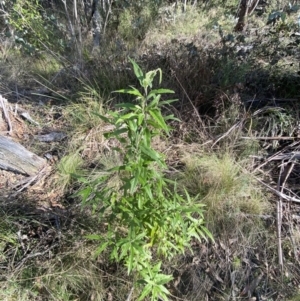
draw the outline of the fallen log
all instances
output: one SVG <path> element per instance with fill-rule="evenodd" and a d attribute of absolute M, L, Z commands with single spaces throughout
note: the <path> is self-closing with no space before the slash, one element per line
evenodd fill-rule
<path fill-rule="evenodd" d="M 7 137 L 0 136 L 0 169 L 11 171 L 17 173 L 32 176 L 39 172 L 42 168 L 46 166 L 46 160 L 29 151 L 24 147 L 18 143 Z"/>

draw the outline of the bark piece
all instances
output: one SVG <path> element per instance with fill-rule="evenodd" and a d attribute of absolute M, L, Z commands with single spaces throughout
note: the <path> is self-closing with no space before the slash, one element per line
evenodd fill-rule
<path fill-rule="evenodd" d="M 35 138 L 37 139 L 41 142 L 53 142 L 60 141 L 66 138 L 68 136 L 64 133 L 60 132 L 50 132 L 52 133 L 41 135 L 36 135 Z"/>
<path fill-rule="evenodd" d="M 24 147 L 18 143 L 15 142 L 11 139 L 0 135 L 0 168 L 6 170 L 11 171 L 22 174 L 31 176 L 34 175 L 46 165 L 46 160 L 29 151 Z"/>

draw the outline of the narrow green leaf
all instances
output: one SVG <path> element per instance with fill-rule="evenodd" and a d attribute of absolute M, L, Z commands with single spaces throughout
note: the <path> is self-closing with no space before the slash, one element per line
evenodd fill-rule
<path fill-rule="evenodd" d="M 128 123 L 129 129 L 133 132 L 135 133 L 137 130 L 137 125 L 136 120 L 129 120 Z M 137 114 L 136 116 L 138 117 Z"/>
<path fill-rule="evenodd" d="M 95 115 L 104 121 L 108 123 L 112 124 L 112 121 L 108 118 L 98 113 L 94 112 L 91 113 Z"/>
<path fill-rule="evenodd" d="M 72 174 L 73 177 L 78 181 L 82 183 L 89 184 L 90 182 L 91 181 L 87 180 L 88 179 L 82 176 L 83 175 Z"/>
<path fill-rule="evenodd" d="M 138 201 L 137 199 L 138 203 L 138 208 L 141 210 L 143 206 L 143 200 L 140 194 L 138 197 Z"/>
<path fill-rule="evenodd" d="M 133 269 L 133 257 L 130 251 L 129 258 L 127 260 L 127 274 L 130 275 L 130 274 Z"/>
<path fill-rule="evenodd" d="M 91 187 L 87 187 L 79 191 L 76 195 L 76 196 L 80 196 L 83 200 L 83 202 L 85 202 L 91 194 L 93 190 L 92 189 Z"/>
<path fill-rule="evenodd" d="M 198 233 L 206 242 L 208 239 L 207 235 L 205 235 L 203 231 L 201 230 L 203 229 L 199 229 L 198 232 Z"/>
<path fill-rule="evenodd" d="M 106 243 L 102 243 L 96 250 L 94 254 L 95 258 L 96 257 L 102 253 L 107 247 L 109 244 L 109 242 L 104 242 Z"/>
<path fill-rule="evenodd" d="M 113 249 L 113 250 L 110 255 L 110 258 L 114 260 L 118 260 L 118 248 L 116 247 L 114 248 Z"/>
<path fill-rule="evenodd" d="M 121 104 L 116 104 L 115 107 L 120 108 L 125 108 L 134 109 L 138 107 L 140 108 L 140 107 L 134 104 L 130 103 L 119 103 Z"/>
<path fill-rule="evenodd" d="M 155 107 L 157 107 L 158 104 L 160 99 L 160 95 L 155 95 L 157 96 L 153 97 L 153 99 L 148 106 L 149 109 Z"/>
<path fill-rule="evenodd" d="M 161 88 L 162 89 L 155 89 L 151 90 L 151 91 L 148 96 L 149 97 L 153 96 L 154 93 L 154 95 L 159 94 L 172 94 L 176 93 L 174 91 L 169 89 L 165 89 Z"/>
<path fill-rule="evenodd" d="M 197 232 L 194 230 L 189 231 L 189 234 L 188 234 L 191 239 L 192 237 L 198 240 L 199 241 L 201 241 L 201 239 Z"/>
<path fill-rule="evenodd" d="M 137 301 L 141 301 L 145 299 L 145 297 L 149 295 L 150 294 L 152 290 L 152 286 L 149 284 L 147 284 L 144 288 L 140 296 Z"/>
<path fill-rule="evenodd" d="M 141 146 L 141 149 L 142 153 L 143 153 L 155 161 L 159 161 L 160 160 L 160 156 L 159 153 L 147 147 L 143 146 Z"/>
<path fill-rule="evenodd" d="M 145 185 L 144 188 L 150 200 L 154 199 L 153 198 L 153 195 L 151 190 L 149 186 L 150 185 Z"/>
<path fill-rule="evenodd" d="M 169 131 L 168 127 L 165 122 L 164 119 L 161 114 L 159 110 L 150 110 L 149 112 L 150 114 L 156 122 L 160 127 L 162 129 L 166 131 L 167 132 Z"/>
<path fill-rule="evenodd" d="M 160 300 L 161 299 L 164 301 L 169 301 L 169 298 L 166 296 L 167 295 L 161 292 L 158 294 Z M 168 294 L 170 294 L 169 291 Z"/>
<path fill-rule="evenodd" d="M 134 117 L 138 117 L 136 116 L 138 115 L 132 112 L 127 114 L 126 114 L 120 117 L 115 123 L 118 124 L 125 121 L 126 120 L 130 119 Z"/>
<path fill-rule="evenodd" d="M 103 134 L 105 138 L 109 139 L 110 138 L 112 137 L 117 138 L 121 135 L 128 132 L 129 131 L 125 128 L 120 128 L 122 129 L 118 129 L 112 132 L 110 132 Z"/>
<path fill-rule="evenodd" d="M 137 187 L 138 181 L 138 177 L 137 176 L 133 177 L 130 181 L 130 194 L 133 194 L 135 191 Z"/>
<path fill-rule="evenodd" d="M 143 80 L 143 87 L 145 88 L 149 87 L 152 88 L 152 86 L 153 80 L 156 75 L 158 71 L 158 69 L 156 70 L 154 70 L 147 72 Z"/>
<path fill-rule="evenodd" d="M 144 132 L 144 134 L 143 139 L 146 147 L 150 147 L 151 143 L 151 133 L 149 129 L 147 127 Z"/>
<path fill-rule="evenodd" d="M 110 172 L 118 171 L 118 172 L 126 169 L 126 165 L 119 165 L 121 166 L 116 166 L 112 168 L 111 168 L 107 171 Z"/>
<path fill-rule="evenodd" d="M 162 80 L 162 71 L 159 67 L 157 70 L 160 74 L 159 80 L 159 84 L 161 84 Z"/>
<path fill-rule="evenodd" d="M 161 106 L 172 103 L 178 101 L 178 99 L 171 99 L 169 100 L 161 101 L 160 104 Z"/>
<path fill-rule="evenodd" d="M 215 241 L 212 235 L 212 234 L 207 228 L 203 226 L 202 228 L 201 226 L 201 229 L 205 234 L 207 237 L 208 238 L 212 240 L 212 242 L 216 242 Z"/>
<path fill-rule="evenodd" d="M 120 259 L 118 260 L 122 260 L 124 257 L 128 256 L 127 254 L 130 247 L 130 243 L 126 242 L 127 243 L 123 243 L 121 246 L 121 253 L 120 253 L 118 258 Z"/>
<path fill-rule="evenodd" d="M 168 115 L 163 118 L 167 121 L 168 120 L 172 120 L 176 121 L 181 122 L 181 120 L 175 117 L 174 117 L 173 113 L 172 115 Z"/>
<path fill-rule="evenodd" d="M 170 294 L 170 292 L 165 288 L 164 284 L 168 283 L 173 280 L 173 277 L 170 275 L 159 274 L 158 276 L 157 274 L 156 281 L 162 291 L 166 294 Z"/>
<path fill-rule="evenodd" d="M 123 89 L 115 91 L 113 92 L 128 94 L 137 96 L 141 98 L 143 97 L 143 96 L 138 89 L 134 88 L 130 88 L 132 89 Z"/>
<path fill-rule="evenodd" d="M 92 234 L 85 236 L 87 239 L 94 240 L 101 240 L 102 238 L 102 236 L 95 234 Z"/>
<path fill-rule="evenodd" d="M 138 114 L 138 126 L 139 126 L 143 123 L 145 116 L 145 115 L 141 113 L 142 114 Z"/>
<path fill-rule="evenodd" d="M 144 77 L 143 72 L 136 62 L 132 59 L 129 56 L 129 59 L 133 66 L 134 70 L 134 72 L 136 76 L 140 82 L 142 81 Z"/>
<path fill-rule="evenodd" d="M 163 182 L 166 183 L 173 185 L 175 184 L 175 181 L 170 179 L 165 179 L 167 178 L 163 179 Z"/>

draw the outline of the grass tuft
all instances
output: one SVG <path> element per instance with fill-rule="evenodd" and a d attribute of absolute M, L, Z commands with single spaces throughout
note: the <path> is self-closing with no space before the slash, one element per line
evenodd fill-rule
<path fill-rule="evenodd" d="M 59 186 L 62 191 L 64 191 L 71 185 L 73 177 L 74 174 L 81 175 L 83 172 L 82 168 L 84 163 L 83 159 L 82 158 L 78 152 L 64 156 L 64 157 L 60 160 L 57 166 L 58 172 L 58 177 L 56 181 L 56 185 Z"/>
<path fill-rule="evenodd" d="M 209 229 L 213 232 L 217 232 L 220 227 L 220 223 L 224 225 L 236 220 L 242 215 L 260 215 L 266 213 L 268 207 L 266 199 L 252 176 L 244 171 L 243 162 L 237 162 L 232 154 L 225 153 L 220 155 L 212 154 L 208 154 L 198 157 L 189 154 L 183 159 L 186 166 L 185 170 L 182 175 L 181 185 L 186 188 L 191 195 L 198 195 L 200 200 L 206 205 L 206 218 Z"/>

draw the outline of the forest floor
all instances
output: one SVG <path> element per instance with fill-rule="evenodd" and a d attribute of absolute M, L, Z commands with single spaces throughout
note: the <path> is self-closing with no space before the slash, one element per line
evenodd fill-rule
<path fill-rule="evenodd" d="M 141 42 L 112 49 L 112 44 L 107 41 L 107 55 L 102 55 L 96 51 L 76 63 L 63 57 L 58 60 L 46 54 L 28 57 L 9 46 L 1 52 L 0 94 L 6 99 L 12 130 L 9 136 L 30 151 L 47 160 L 47 166 L 33 178 L 0 169 L 0 300 L 137 300 L 139 291 L 135 287 L 135 276 L 127 276 L 126 268 L 122 264 L 109 261 L 109 253 L 93 256 L 98 245 L 85 237 L 104 228 L 90 207 L 83 207 L 77 193 L 83 185 L 76 176 L 95 178 L 104 171 L 115 166 L 121 159 L 113 150 L 114 142 L 103 136 L 108 126 L 96 115 L 105 113 L 121 100 L 113 91 L 137 84 L 127 56 L 134 58 L 145 71 L 161 68 L 163 75 L 162 87 L 174 90 L 178 101 L 165 112 L 171 111 L 180 121 L 170 123 L 173 129 L 170 137 L 161 137 L 153 142 L 153 147 L 165 155 L 168 166 L 167 175 L 177 181 L 179 190 L 186 190 L 206 206 L 205 221 L 215 240 L 205 242 L 191 241 L 192 250 L 164 264 L 163 270 L 175 278 L 168 286 L 171 300 L 300 300 L 300 210 L 299 169 L 300 147 L 299 118 L 299 40 L 296 28 L 260 27 L 250 23 L 249 30 L 241 34 L 226 32 L 227 28 L 193 33 L 189 35 L 169 27 L 163 32 L 151 30 Z M 8 121 L 3 117 L 0 121 L 0 134 L 7 137 Z M 191 16 L 176 20 L 183 23 Z"/>

